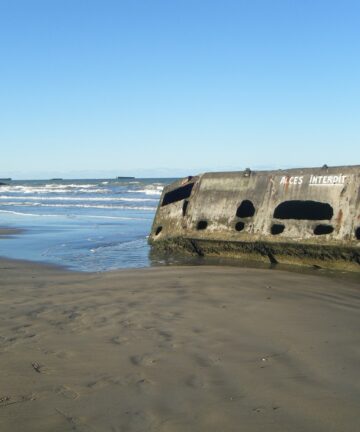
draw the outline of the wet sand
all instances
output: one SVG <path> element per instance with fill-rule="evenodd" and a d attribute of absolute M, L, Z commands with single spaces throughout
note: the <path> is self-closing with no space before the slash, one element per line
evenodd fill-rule
<path fill-rule="evenodd" d="M 0 227 L 0 238 L 3 237 L 11 236 L 12 235 L 19 234 L 24 230 L 13 228 L 6 228 Z"/>
<path fill-rule="evenodd" d="M 355 432 L 360 426 L 360 292 L 359 281 L 270 270 L 207 266 L 199 267 L 167 267 L 93 274 L 73 273 L 53 267 L 17 261 L 0 260 L 0 370 L 0 431 L 88 431 L 225 431 L 265 432 L 293 431 Z"/>

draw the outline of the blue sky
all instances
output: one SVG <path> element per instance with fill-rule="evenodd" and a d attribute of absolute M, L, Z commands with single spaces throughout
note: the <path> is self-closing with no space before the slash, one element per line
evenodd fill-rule
<path fill-rule="evenodd" d="M 32 178 L 49 176 L 78 177 L 108 176 L 132 174 L 138 176 L 176 176 L 211 170 L 254 168 L 280 168 L 300 166 L 359 164 L 360 119 L 360 1 L 288 0 L 207 1 L 199 0 L 133 0 L 129 1 L 87 0 L 0 0 L 0 177 Z"/>

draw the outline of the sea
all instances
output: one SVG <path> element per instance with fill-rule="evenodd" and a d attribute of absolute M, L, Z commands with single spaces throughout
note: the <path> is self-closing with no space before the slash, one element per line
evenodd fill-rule
<path fill-rule="evenodd" d="M 0 257 L 26 260 L 58 265 L 74 271 L 91 272 L 100 272 L 119 269 L 169 265 L 223 265 L 278 269 L 312 274 L 316 270 L 281 264 L 274 266 L 270 264 L 216 257 L 183 256 L 174 254 L 159 255 L 151 250 L 148 244 L 148 238 L 160 198 L 164 187 L 178 179 L 174 178 L 133 178 L 135 179 L 40 180 L 12 181 L 5 185 L 0 185 L 0 227 L 18 229 L 19 233 L 8 236 L 0 236 Z M 329 274 L 328 269 L 321 272 Z"/>
<path fill-rule="evenodd" d="M 46 180 L 12 181 L 5 185 L 0 185 L 0 226 L 20 229 L 21 233 L 8 237 L 3 237 L 0 241 L 0 256 L 18 259 L 37 261 L 60 265 L 76 271 L 103 271 L 124 268 L 139 268 L 161 263 L 161 259 L 151 257 L 147 239 L 151 229 L 152 223 L 163 188 L 176 179 L 165 178 L 139 179 L 128 179 Z"/>

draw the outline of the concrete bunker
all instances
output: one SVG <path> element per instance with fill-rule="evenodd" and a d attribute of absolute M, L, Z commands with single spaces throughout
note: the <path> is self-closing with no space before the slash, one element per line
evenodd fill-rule
<path fill-rule="evenodd" d="M 360 183 L 360 166 L 325 167 L 284 170 L 207 173 L 177 181 L 165 187 L 154 220 L 149 240 L 153 250 L 178 253 L 229 257 L 234 258 L 335 268 L 360 271 L 360 201 L 359 197 Z M 162 226 L 161 236 L 156 230 Z"/>

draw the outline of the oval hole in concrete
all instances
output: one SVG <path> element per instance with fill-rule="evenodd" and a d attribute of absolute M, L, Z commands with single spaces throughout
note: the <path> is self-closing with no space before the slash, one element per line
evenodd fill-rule
<path fill-rule="evenodd" d="M 168 192 L 165 194 L 161 205 L 164 206 L 177 202 L 190 197 L 192 189 L 193 189 L 194 183 L 190 183 L 188 184 L 180 187 Z"/>
<path fill-rule="evenodd" d="M 332 233 L 334 230 L 334 229 L 331 225 L 327 225 L 321 224 L 315 227 L 314 232 L 315 235 L 324 235 Z"/>
<path fill-rule="evenodd" d="M 240 232 L 241 231 L 243 230 L 245 226 L 244 222 L 240 222 L 242 221 L 238 222 L 237 222 L 235 226 L 235 230 Z"/>
<path fill-rule="evenodd" d="M 238 217 L 245 218 L 254 216 L 255 212 L 255 208 L 253 204 L 250 200 L 243 200 L 237 210 L 236 215 Z"/>
<path fill-rule="evenodd" d="M 283 224 L 273 224 L 271 228 L 271 233 L 272 235 L 276 235 L 280 234 L 284 231 L 285 227 Z"/>
<path fill-rule="evenodd" d="M 358 227 L 355 231 L 355 235 L 358 240 L 360 240 L 360 227 Z"/>
<path fill-rule="evenodd" d="M 162 230 L 162 226 L 158 226 L 155 233 L 156 236 L 159 235 Z"/>
<path fill-rule="evenodd" d="M 330 220 L 333 216 L 333 209 L 328 203 L 324 203 L 316 201 L 298 200 L 292 200 L 288 201 L 285 201 L 277 206 L 274 212 L 274 218 L 279 219 L 311 220 Z"/>
<path fill-rule="evenodd" d="M 189 202 L 190 201 L 186 200 L 183 202 L 182 211 L 182 216 L 185 216 L 186 214 L 186 213 L 188 206 Z"/>
<path fill-rule="evenodd" d="M 207 228 L 208 224 L 208 222 L 204 220 L 202 220 L 198 222 L 197 225 L 197 230 L 205 230 Z"/>

